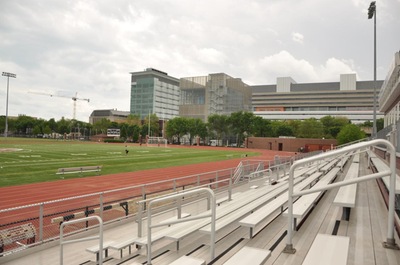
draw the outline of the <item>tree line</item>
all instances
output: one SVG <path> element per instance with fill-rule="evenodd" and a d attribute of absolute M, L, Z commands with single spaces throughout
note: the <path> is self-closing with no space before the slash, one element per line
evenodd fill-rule
<path fill-rule="evenodd" d="M 165 137 L 172 143 L 182 144 L 182 142 L 190 144 L 197 143 L 197 138 L 204 144 L 208 144 L 207 140 L 214 139 L 223 145 L 230 144 L 241 145 L 247 136 L 260 137 L 270 137 L 289 136 L 299 138 L 314 138 L 337 139 L 339 145 L 367 137 L 362 128 L 372 128 L 372 122 L 368 121 L 361 124 L 353 124 L 345 117 L 326 116 L 318 120 L 314 118 L 302 120 L 286 120 L 277 121 L 264 119 L 249 112 L 240 111 L 227 115 L 214 114 L 209 116 L 206 122 L 198 118 L 177 117 L 166 121 L 160 120 L 155 113 L 142 120 L 136 115 L 130 115 L 122 122 L 113 122 L 104 118 L 92 124 L 76 120 L 71 120 L 63 118 L 57 121 L 53 118 L 49 120 L 35 118 L 28 116 L 20 116 L 16 118 L 8 119 L 8 135 L 20 137 L 48 137 L 54 138 L 57 134 L 59 138 L 71 134 L 78 135 L 82 138 L 87 139 L 94 135 L 105 134 L 110 127 L 120 129 L 121 139 L 125 141 L 137 142 L 145 136 Z M 5 132 L 5 116 L 0 116 L 0 131 Z M 383 129 L 383 119 L 377 119 L 377 131 Z"/>

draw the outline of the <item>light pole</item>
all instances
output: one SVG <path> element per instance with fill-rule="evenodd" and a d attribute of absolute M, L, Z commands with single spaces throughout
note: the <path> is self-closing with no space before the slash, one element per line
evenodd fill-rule
<path fill-rule="evenodd" d="M 2 76 L 6 76 L 7 78 L 7 88 L 6 105 L 6 112 L 5 127 L 4 136 L 7 137 L 8 133 L 8 107 L 9 83 L 9 78 L 12 77 L 12 78 L 16 78 L 16 74 L 6 72 L 2 72 Z"/>
<path fill-rule="evenodd" d="M 374 80 L 373 84 L 374 88 L 373 110 L 373 138 L 376 138 L 377 134 L 376 117 L 376 107 L 377 109 L 376 98 L 376 2 L 374 1 L 372 1 L 368 9 L 368 19 L 374 18 Z"/>

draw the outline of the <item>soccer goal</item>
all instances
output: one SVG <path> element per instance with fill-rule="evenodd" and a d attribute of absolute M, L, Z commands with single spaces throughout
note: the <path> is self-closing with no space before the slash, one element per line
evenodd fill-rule
<path fill-rule="evenodd" d="M 150 147 L 167 147 L 167 139 L 160 137 L 149 137 L 147 141 L 147 146 Z"/>

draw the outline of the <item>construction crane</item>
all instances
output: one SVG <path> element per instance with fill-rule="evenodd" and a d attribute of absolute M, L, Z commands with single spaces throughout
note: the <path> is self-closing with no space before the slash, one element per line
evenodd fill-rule
<path fill-rule="evenodd" d="M 90 99 L 82 98 L 78 98 L 77 96 L 78 92 L 75 93 L 75 96 L 69 97 L 71 96 L 56 95 L 58 94 L 45 93 L 41 92 L 29 91 L 28 93 L 43 95 L 46 95 L 52 97 L 56 97 L 69 98 L 73 100 L 73 119 L 76 119 L 76 101 L 79 100 L 90 102 Z"/>

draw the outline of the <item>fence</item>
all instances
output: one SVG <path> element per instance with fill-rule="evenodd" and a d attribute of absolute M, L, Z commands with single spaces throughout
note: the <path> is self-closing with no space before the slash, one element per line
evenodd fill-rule
<path fill-rule="evenodd" d="M 19 207 L 0 210 L 0 257 L 8 255 L 26 248 L 59 239 L 59 230 L 62 223 L 76 218 L 89 217 L 95 215 L 99 216 L 103 221 L 105 225 L 120 220 L 128 218 L 137 218 L 138 209 L 143 206 L 137 202 L 171 193 L 191 189 L 196 187 L 205 186 L 218 191 L 228 188 L 232 183 L 233 176 L 236 168 L 214 171 L 185 177 L 153 183 L 90 194 L 23 206 Z M 32 225 L 36 230 L 35 240 L 22 242 L 21 241 L 12 242 L 6 245 L 3 242 L 8 230 L 17 227 L 22 226 L 27 224 Z M 270 161 L 244 161 L 241 165 L 241 171 L 250 174 L 258 169 L 268 167 Z M 65 227 L 64 232 L 66 235 L 80 232 L 85 230 L 90 227 L 97 225 L 97 221 L 89 220 L 72 226 Z M 147 209 L 144 204 L 144 208 L 139 209 L 140 214 Z"/>

